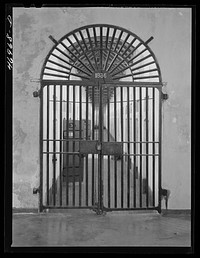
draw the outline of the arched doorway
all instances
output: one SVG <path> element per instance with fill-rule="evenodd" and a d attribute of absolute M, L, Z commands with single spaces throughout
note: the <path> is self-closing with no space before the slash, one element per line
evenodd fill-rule
<path fill-rule="evenodd" d="M 41 102 L 40 121 L 40 210 L 51 208 L 88 208 L 99 212 L 115 210 L 155 209 L 160 212 L 161 206 L 160 192 L 161 186 L 161 94 L 162 82 L 160 69 L 156 58 L 147 43 L 131 32 L 125 29 L 111 25 L 96 24 L 79 28 L 69 33 L 57 41 L 51 35 L 50 38 L 55 44 L 46 58 L 41 73 L 41 81 L 40 98 Z"/>

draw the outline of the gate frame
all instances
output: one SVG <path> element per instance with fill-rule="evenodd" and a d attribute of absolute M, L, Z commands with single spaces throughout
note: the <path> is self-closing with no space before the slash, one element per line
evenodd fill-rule
<path fill-rule="evenodd" d="M 150 53 L 155 62 L 157 68 L 158 74 L 159 82 L 141 82 L 129 81 L 123 82 L 118 80 L 105 83 L 100 82 L 102 86 L 104 84 L 109 84 L 113 87 L 116 86 L 145 87 L 157 88 L 159 92 L 159 115 L 158 113 L 159 121 L 158 127 L 159 133 L 159 152 L 158 175 L 158 207 L 136 208 L 123 208 L 123 210 L 156 210 L 161 214 L 161 192 L 162 188 L 161 184 L 162 180 L 162 122 L 162 99 L 163 95 L 162 88 L 163 84 L 159 64 L 153 52 L 147 44 L 154 38 L 152 37 L 145 42 L 142 39 L 132 32 L 124 28 L 117 26 L 109 24 L 90 24 L 73 30 L 62 37 L 57 41 L 51 36 L 48 37 L 53 41 L 54 45 L 50 50 L 46 57 L 41 70 L 40 79 L 41 86 L 39 91 L 38 91 L 40 99 L 40 107 L 39 130 L 39 143 L 40 165 L 40 170 L 39 203 L 39 212 L 41 212 L 46 208 L 43 204 L 43 88 L 48 85 L 68 85 L 91 86 L 96 85 L 96 81 L 86 80 L 71 80 L 43 79 L 44 72 L 46 64 L 51 54 L 58 44 L 62 43 L 63 39 L 69 36 L 84 29 L 99 27 L 102 29 L 102 27 L 110 27 L 116 30 L 118 29 L 122 31 L 131 35 L 140 41 L 146 48 Z M 100 200 L 100 206 L 97 210 L 105 211 L 112 210 L 103 206 Z M 69 207 L 58 207 L 66 209 Z M 103 156 L 102 153 L 98 155 Z M 47 208 L 52 208 L 51 206 Z M 79 208 L 84 208 L 83 206 Z"/>

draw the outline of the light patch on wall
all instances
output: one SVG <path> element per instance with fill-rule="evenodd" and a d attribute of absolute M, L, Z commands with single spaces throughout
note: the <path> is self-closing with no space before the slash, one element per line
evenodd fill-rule
<path fill-rule="evenodd" d="M 175 116 L 172 121 L 174 123 L 176 123 L 177 120 Z"/>
<path fill-rule="evenodd" d="M 21 203 L 18 198 L 18 197 L 14 192 L 13 194 L 12 197 L 13 195 L 12 200 L 13 204 L 12 204 L 14 208 L 21 208 Z"/>
<path fill-rule="evenodd" d="M 16 118 L 14 118 L 14 149 L 15 149 L 20 145 L 24 143 L 25 139 L 27 136 L 27 134 L 22 130 L 21 125 L 21 121 Z"/>

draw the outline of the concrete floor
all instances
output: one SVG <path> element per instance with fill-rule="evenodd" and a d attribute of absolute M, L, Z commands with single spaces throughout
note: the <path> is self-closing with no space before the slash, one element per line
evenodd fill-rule
<path fill-rule="evenodd" d="M 64 212 L 50 213 L 40 213 L 25 214 L 15 213 L 13 215 L 13 242 L 12 247 L 27 246 L 178 246 L 191 247 L 191 222 L 190 215 L 176 214 L 170 214 L 170 213 L 161 215 L 156 212 L 110 212 L 105 215 L 97 215 L 93 211 L 87 210 L 68 210 Z"/>

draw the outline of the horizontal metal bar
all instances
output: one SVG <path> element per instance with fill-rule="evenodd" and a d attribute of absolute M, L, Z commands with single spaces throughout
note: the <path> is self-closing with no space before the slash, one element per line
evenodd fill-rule
<path fill-rule="evenodd" d="M 82 153 L 78 152 L 43 152 L 43 154 L 62 154 L 75 155 L 79 155 Z M 119 154 L 121 155 L 116 155 L 119 156 L 160 156 L 160 154 Z M 101 154 L 105 156 L 108 155 L 110 154 L 108 154 Z M 96 155 L 98 155 L 97 153 Z"/>
<path fill-rule="evenodd" d="M 133 82 L 129 81 L 131 82 L 126 81 L 128 82 L 112 81 L 110 82 L 100 84 L 103 85 L 112 85 L 114 88 L 115 84 L 117 86 L 124 86 L 129 87 L 127 86 L 146 87 L 162 87 L 163 85 L 163 83 L 161 82 L 139 82 L 131 81 Z"/>
<path fill-rule="evenodd" d="M 128 211 L 133 210 L 131 211 L 138 210 L 158 210 L 158 207 L 146 207 L 148 208 L 142 207 L 128 208 L 111 208 L 103 207 L 103 210 L 106 211 Z"/>
<path fill-rule="evenodd" d="M 118 156 L 160 156 L 160 154 L 121 154 Z"/>
<path fill-rule="evenodd" d="M 139 141 L 122 141 L 124 142 L 118 141 L 113 141 L 116 143 L 123 143 L 121 144 L 125 143 L 123 144 L 128 143 L 142 143 L 147 144 L 147 143 L 151 144 L 155 144 L 155 143 L 159 144 L 159 142 L 157 141 L 141 141 L 143 142 Z M 55 138 L 55 140 L 51 139 L 43 139 L 43 141 L 59 141 L 57 142 L 64 141 L 70 141 L 68 142 L 72 141 L 71 142 L 75 141 L 78 142 L 76 141 L 81 142 L 87 142 L 91 140 L 72 139 L 73 140 L 69 139 L 60 139 L 56 140 Z M 106 142 L 108 141 L 104 141 L 102 142 Z"/>
<path fill-rule="evenodd" d="M 69 142 L 67 141 L 71 142 L 69 141 L 74 142 L 79 142 L 83 140 L 78 139 L 71 139 L 73 140 L 69 139 L 60 139 L 56 140 L 55 138 L 55 140 L 51 139 L 43 139 L 43 141 L 54 141 L 63 142 L 61 141 L 65 142 Z"/>
<path fill-rule="evenodd" d="M 135 99 L 137 100 L 131 99 L 130 98 L 129 103 L 132 102 L 136 101 L 134 102 L 141 101 L 146 101 L 146 97 L 145 99 Z M 67 102 L 72 103 L 74 103 L 73 101 L 69 101 L 63 100 L 61 102 L 64 102 L 62 103 L 66 102 L 67 104 Z M 85 103 L 83 104 L 88 103 L 93 103 L 91 101 L 85 102 L 87 101 L 82 101 L 82 103 Z M 109 101 L 110 104 L 115 103 L 114 101 Z M 127 100 L 123 100 L 123 103 L 127 103 Z M 116 101 L 116 103 L 120 103 L 121 103 L 120 99 L 119 101 Z M 75 101 L 76 104 L 77 102 L 79 105 L 80 102 L 78 101 Z M 53 98 L 52 100 L 49 100 L 49 102 L 53 102 Z M 56 102 L 58 102 L 59 104 L 60 100 L 56 100 Z M 152 99 L 154 98 L 148 98 L 148 100 Z M 104 101 L 103 102 L 104 104 Z"/>
<path fill-rule="evenodd" d="M 110 82 L 100 84 L 103 86 L 106 85 L 111 85 L 114 87 L 120 87 L 124 86 L 129 87 L 127 86 L 138 87 L 162 87 L 164 83 L 160 82 L 128 82 L 112 81 L 108 81 Z M 45 79 L 40 81 L 43 86 L 54 85 L 69 85 L 86 86 L 94 86 L 94 81 L 89 80 L 87 81 L 69 80 L 47 80 Z"/>
<path fill-rule="evenodd" d="M 58 152 L 54 151 L 56 152 L 43 152 L 43 154 L 63 154 L 76 155 L 80 155 L 80 152 Z"/>
<path fill-rule="evenodd" d="M 47 80 L 45 79 L 41 81 L 41 82 L 43 86 L 60 85 L 70 85 L 85 86 L 93 86 L 94 84 L 95 83 L 89 80 L 87 81 L 71 80 L 49 80 L 49 79 Z"/>
<path fill-rule="evenodd" d="M 92 209 L 95 207 L 91 206 L 43 206 L 43 209 Z"/>

